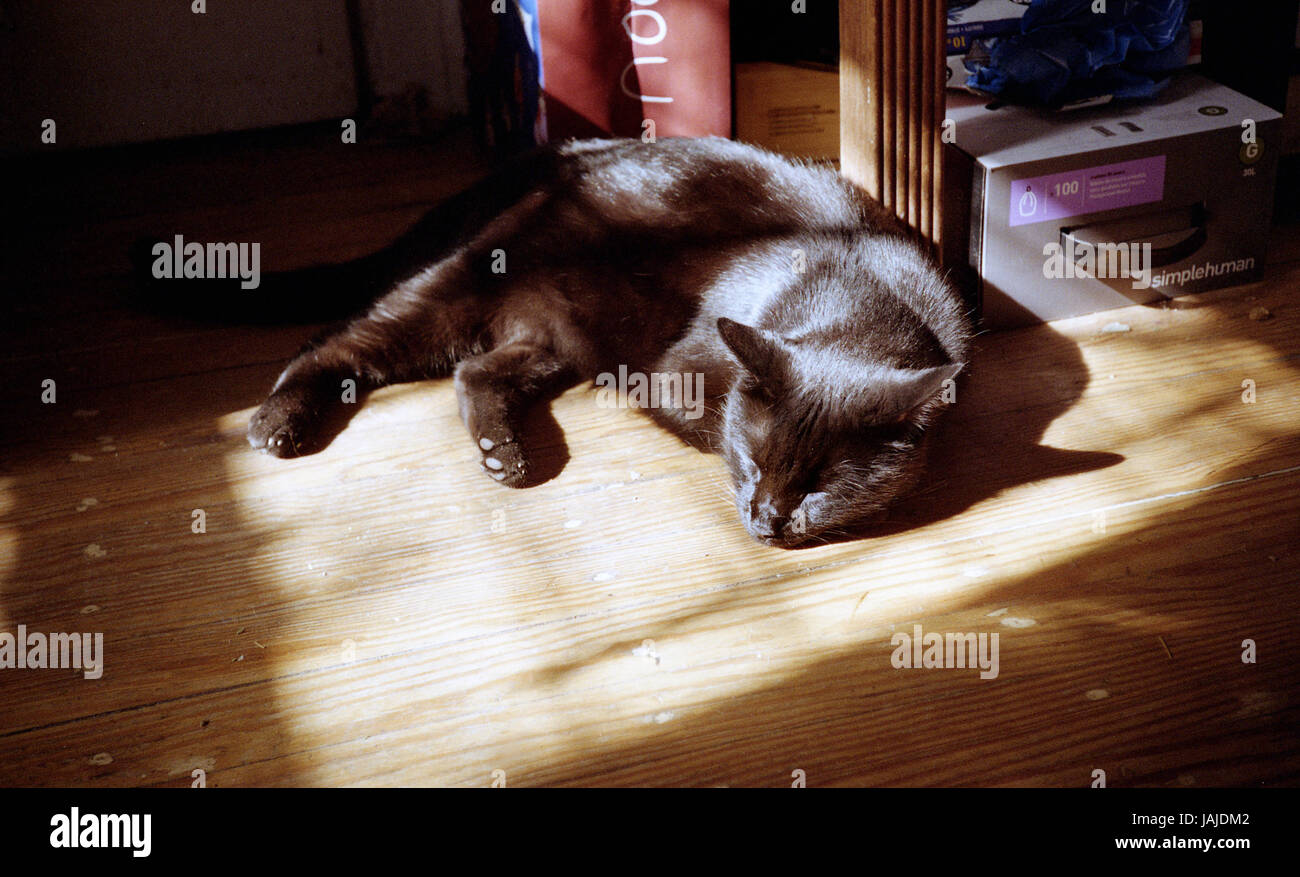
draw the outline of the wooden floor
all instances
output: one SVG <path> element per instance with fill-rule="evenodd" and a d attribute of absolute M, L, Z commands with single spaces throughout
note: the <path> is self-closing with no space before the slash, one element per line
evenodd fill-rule
<path fill-rule="evenodd" d="M 126 301 L 125 248 L 138 234 L 162 230 L 196 240 L 262 241 L 264 270 L 336 258 L 374 247 L 480 168 L 459 139 L 435 146 L 329 147 L 308 138 L 263 152 L 234 143 L 18 167 L 36 202 L 7 262 L 0 484 L 0 631 L 103 632 L 104 674 L 94 681 L 71 669 L 0 669 L 0 785 L 189 786 L 201 769 L 208 785 L 490 785 L 503 774 L 507 785 L 789 786 L 801 770 L 808 785 L 1089 785 L 1101 770 L 1110 786 L 1295 785 L 1300 778 L 1300 572 L 1300 232 L 1277 231 L 1266 282 L 1156 308 L 1138 307 L 985 337 L 937 448 L 926 486 L 876 539 L 791 552 L 756 545 L 739 526 L 720 461 L 685 448 L 633 412 L 598 408 L 591 390 L 572 390 L 554 404 L 549 458 L 559 475 L 530 491 L 509 491 L 483 477 L 446 381 L 379 391 L 326 451 L 288 462 L 249 451 L 245 422 L 310 327 L 214 327 L 139 312 Z M 999 676 L 968 669 L 894 669 L 891 636 L 922 630 L 999 634 Z M 40 403 L 45 378 L 56 380 L 57 403 Z M 193 510 L 204 510 L 207 533 L 192 533 Z M 1242 663 L 1245 639 L 1257 644 L 1257 663 Z"/>

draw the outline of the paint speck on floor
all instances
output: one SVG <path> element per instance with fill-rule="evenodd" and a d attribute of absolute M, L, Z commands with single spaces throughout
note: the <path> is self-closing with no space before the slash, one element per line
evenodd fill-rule
<path fill-rule="evenodd" d="M 1234 714 L 1234 718 L 1243 719 L 1253 718 L 1270 713 L 1282 706 L 1285 701 L 1274 696 L 1270 691 L 1252 691 L 1238 695 L 1241 706 Z"/>
<path fill-rule="evenodd" d="M 581 526 L 585 522 L 578 519 L 571 519 L 566 521 L 563 525 L 565 529 L 575 529 Z"/>
<path fill-rule="evenodd" d="M 1105 699 L 1109 697 L 1109 690 L 1098 688 L 1089 690 L 1085 693 L 1085 697 L 1089 700 L 1093 701 L 1097 701 Z"/>
<path fill-rule="evenodd" d="M 631 653 L 635 656 L 650 659 L 657 665 L 660 663 L 661 657 L 657 650 L 653 640 L 645 640 L 643 644 L 633 649 Z"/>
<path fill-rule="evenodd" d="M 82 498 L 76 508 L 76 512 L 83 512 L 94 506 L 98 505 L 98 500 L 92 497 Z"/>
<path fill-rule="evenodd" d="M 69 458 L 70 461 L 76 463 L 92 462 L 93 458 L 89 456 L 77 453 L 72 453 Z"/>
<path fill-rule="evenodd" d="M 96 765 L 106 765 L 112 763 L 113 758 L 108 752 L 102 752 L 91 756 L 89 759 L 90 763 Z"/>
<path fill-rule="evenodd" d="M 603 571 L 596 574 L 592 577 L 592 581 L 601 583 L 610 581 L 615 578 L 615 573 L 608 571 Z"/>
<path fill-rule="evenodd" d="M 90 558 L 101 558 L 107 555 L 107 551 L 95 542 L 83 548 L 83 553 Z"/>
<path fill-rule="evenodd" d="M 982 577 L 988 575 L 991 571 L 988 567 L 979 565 L 967 565 L 962 570 L 962 574 L 967 577 L 972 578 Z"/>
<path fill-rule="evenodd" d="M 645 719 L 647 723 L 663 724 L 675 718 L 675 711 L 667 710 L 656 713 L 652 715 L 648 715 Z"/>
<path fill-rule="evenodd" d="M 101 607 L 95 604 L 90 604 L 81 608 L 80 613 L 84 615 L 92 614 L 99 611 Z"/>
<path fill-rule="evenodd" d="M 999 617 L 1005 615 L 1009 611 L 1009 607 L 1005 607 L 988 613 L 986 617 Z"/>
<path fill-rule="evenodd" d="M 216 759 L 212 756 L 203 756 L 189 755 L 173 761 L 167 768 L 168 775 L 172 777 L 185 776 L 192 776 L 194 770 L 199 769 L 209 774 L 216 771 Z"/>
<path fill-rule="evenodd" d="M 1000 623 L 1004 626 L 1015 628 L 1026 628 L 1037 624 L 1036 620 L 1030 618 L 1008 616 L 1000 618 Z"/>

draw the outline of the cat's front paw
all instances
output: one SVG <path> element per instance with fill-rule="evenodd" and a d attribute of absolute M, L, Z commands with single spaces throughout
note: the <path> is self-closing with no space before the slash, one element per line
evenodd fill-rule
<path fill-rule="evenodd" d="M 496 440 L 481 435 L 477 440 L 483 458 L 481 462 L 485 472 L 496 481 L 510 487 L 521 487 L 526 484 L 528 476 L 528 465 L 520 445 L 513 437 Z"/>
<path fill-rule="evenodd" d="M 272 394 L 251 418 L 248 426 L 247 437 L 251 446 L 280 458 L 292 458 L 307 452 L 312 428 L 317 418 L 315 410 L 302 393 L 282 390 Z"/>

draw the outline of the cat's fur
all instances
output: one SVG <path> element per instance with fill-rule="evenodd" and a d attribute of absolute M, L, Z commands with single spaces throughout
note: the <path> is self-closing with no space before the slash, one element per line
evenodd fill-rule
<path fill-rule="evenodd" d="M 839 534 L 874 517 L 915 482 L 922 465 L 926 431 L 943 405 L 937 396 L 966 360 L 970 327 L 958 295 L 892 217 L 830 169 L 793 162 L 744 144 L 713 138 L 657 141 L 578 141 L 537 151 L 435 210 L 385 254 L 340 270 L 348 284 L 382 277 L 382 293 L 365 313 L 291 362 L 249 424 L 249 443 L 280 457 L 313 450 L 323 418 L 341 403 L 343 380 L 354 378 L 363 389 L 454 373 L 461 414 L 482 455 L 486 474 L 511 487 L 528 484 L 529 458 L 520 438 L 521 415 L 535 401 L 604 372 L 704 374 L 705 414 L 693 420 L 677 399 L 649 412 L 686 441 L 723 456 L 733 477 L 741 520 L 756 540 L 783 547 Z"/>

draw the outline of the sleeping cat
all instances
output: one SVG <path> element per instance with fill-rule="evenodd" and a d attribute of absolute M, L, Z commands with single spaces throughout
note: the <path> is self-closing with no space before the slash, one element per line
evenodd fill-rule
<path fill-rule="evenodd" d="M 378 293 L 367 311 L 293 360 L 248 425 L 251 446 L 285 458 L 316 449 L 324 419 L 342 403 L 344 380 L 353 379 L 360 390 L 453 373 L 461 416 L 480 451 L 485 474 L 508 487 L 529 484 L 529 454 L 519 432 L 531 404 L 603 373 L 677 375 L 649 414 L 692 445 L 722 455 L 734 482 L 741 521 L 755 540 L 784 548 L 845 533 L 875 517 L 914 483 L 922 467 L 926 432 L 943 405 L 938 396 L 966 361 L 970 329 L 961 301 L 928 257 L 891 216 L 830 169 L 799 164 L 744 144 L 713 138 L 577 141 L 538 150 L 437 208 L 386 251 L 340 268 L 332 281 Z M 695 374 L 703 374 L 704 412 L 689 409 L 681 395 Z"/>

